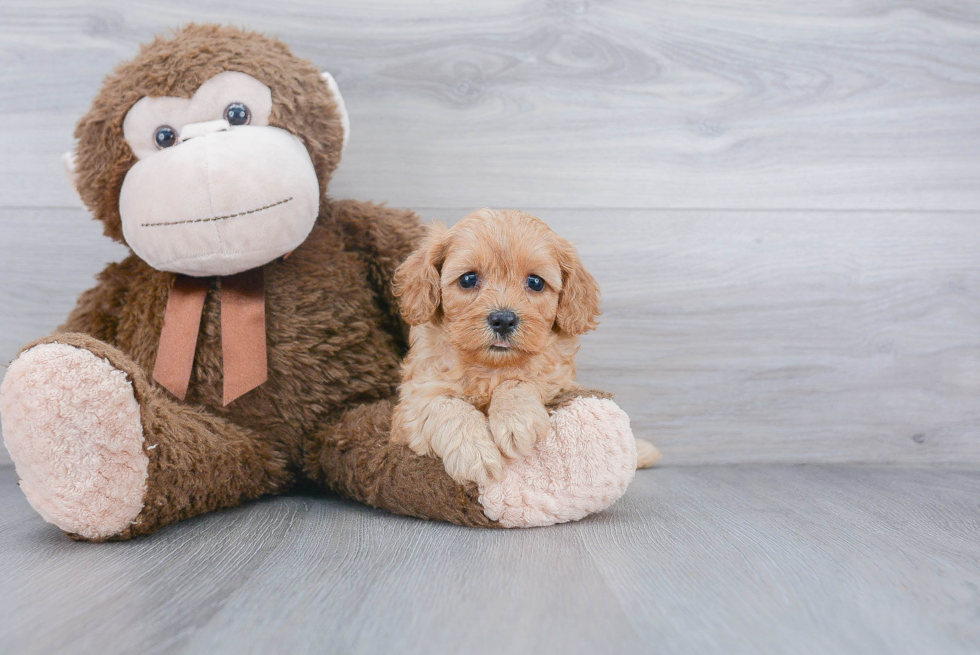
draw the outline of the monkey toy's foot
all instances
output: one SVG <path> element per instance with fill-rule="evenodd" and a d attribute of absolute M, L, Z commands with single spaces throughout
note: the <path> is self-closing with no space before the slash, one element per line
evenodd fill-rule
<path fill-rule="evenodd" d="M 551 413 L 551 429 L 546 439 L 537 443 L 530 454 L 509 463 L 501 479 L 479 486 L 480 501 L 487 517 L 506 527 L 532 527 L 577 520 L 608 507 L 622 496 L 633 477 L 638 463 L 636 442 L 630 428 L 629 418 L 612 400 L 593 397 L 578 397 Z"/>
<path fill-rule="evenodd" d="M 30 504 L 48 521 L 65 531 L 88 539 L 101 540 L 127 529 L 143 508 L 148 466 L 139 408 L 131 383 L 124 372 L 87 350 L 60 343 L 43 343 L 22 353 L 10 366 L 0 388 L 0 405 L 4 442 L 15 463 L 21 486 Z"/>

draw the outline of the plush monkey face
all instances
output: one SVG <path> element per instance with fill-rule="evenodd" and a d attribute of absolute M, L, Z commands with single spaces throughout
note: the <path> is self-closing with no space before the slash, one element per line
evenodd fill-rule
<path fill-rule="evenodd" d="M 168 97 L 140 99 L 125 116 L 124 137 L 139 161 L 125 175 L 119 202 L 124 237 L 132 249 L 154 268 L 197 276 L 233 274 L 259 266 L 296 248 L 308 236 L 319 211 L 319 186 L 311 159 L 301 141 L 286 130 L 268 125 L 272 102 L 269 88 L 248 74 L 226 70 L 205 82 L 190 99 Z"/>
<path fill-rule="evenodd" d="M 282 43 L 236 29 L 211 26 L 188 26 L 169 40 L 157 39 L 107 81 L 91 112 L 79 123 L 76 188 L 112 237 L 122 237 L 135 253 L 154 268 L 195 276 L 228 275 L 260 266 L 298 247 L 312 230 L 330 172 L 335 167 L 347 133 L 346 115 L 336 85 L 327 73 L 322 77 L 307 63 L 291 55 Z"/>

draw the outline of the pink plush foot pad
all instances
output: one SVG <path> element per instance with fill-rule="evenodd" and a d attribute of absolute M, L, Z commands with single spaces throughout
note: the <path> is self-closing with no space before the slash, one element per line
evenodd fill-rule
<path fill-rule="evenodd" d="M 124 373 L 89 351 L 58 343 L 38 345 L 25 352 L 12 363 L 0 387 L 0 410 L 5 444 L 15 463 L 21 487 L 30 503 L 44 519 L 65 531 L 91 539 L 104 539 L 127 528 L 142 509 L 149 461 L 143 450 L 143 436 L 139 409 L 131 384 Z"/>
<path fill-rule="evenodd" d="M 595 398 L 579 398 L 551 414 L 551 430 L 546 440 L 537 444 L 532 452 L 523 459 L 509 464 L 502 479 L 480 487 L 480 501 L 488 518 L 499 521 L 504 527 L 536 527 L 577 520 L 608 507 L 621 497 L 634 476 L 637 464 L 636 444 L 627 415 L 612 400 Z"/>

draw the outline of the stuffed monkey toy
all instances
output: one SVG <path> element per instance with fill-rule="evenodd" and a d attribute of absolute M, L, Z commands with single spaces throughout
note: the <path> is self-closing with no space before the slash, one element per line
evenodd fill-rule
<path fill-rule="evenodd" d="M 76 130 L 75 153 L 65 156 L 77 191 L 109 237 L 127 245 L 133 254 L 105 268 L 58 331 L 25 347 L 9 367 L 0 390 L 3 435 L 27 499 L 40 515 L 75 539 L 94 541 L 129 539 L 186 518 L 305 485 L 323 488 L 391 512 L 481 527 L 525 527 L 578 519 L 613 504 L 632 478 L 638 457 L 626 415 L 601 391 L 558 399 L 551 408 L 552 433 L 526 460 L 511 462 L 502 478 L 480 487 L 451 480 L 439 460 L 418 455 L 388 440 L 392 409 L 408 335 L 391 289 L 394 271 L 423 236 L 415 214 L 366 202 L 331 200 L 326 189 L 348 136 L 348 118 L 335 81 L 276 40 L 234 28 L 193 24 L 149 44 L 110 75 Z"/>

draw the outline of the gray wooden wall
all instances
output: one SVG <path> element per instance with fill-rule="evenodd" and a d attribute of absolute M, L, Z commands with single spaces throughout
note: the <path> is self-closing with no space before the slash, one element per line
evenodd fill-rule
<path fill-rule="evenodd" d="M 21 344 L 54 328 L 104 263 L 124 255 L 81 210 L 61 171 L 60 154 L 72 146 L 71 133 L 106 73 L 152 35 L 192 20 L 239 24 L 278 36 L 337 78 L 352 118 L 352 140 L 330 189 L 335 197 L 384 200 L 418 210 L 424 217 L 454 220 L 477 206 L 517 207 L 538 214 L 579 245 L 584 260 L 603 285 L 605 315 L 598 331 L 586 339 L 580 358 L 581 380 L 613 391 L 633 418 L 635 431 L 660 445 L 667 465 L 738 462 L 980 462 L 980 4 L 974 0 L 842 0 L 818 3 L 761 0 L 480 2 L 304 1 L 4 2 L 0 11 L 0 361 L 9 361 Z"/>

